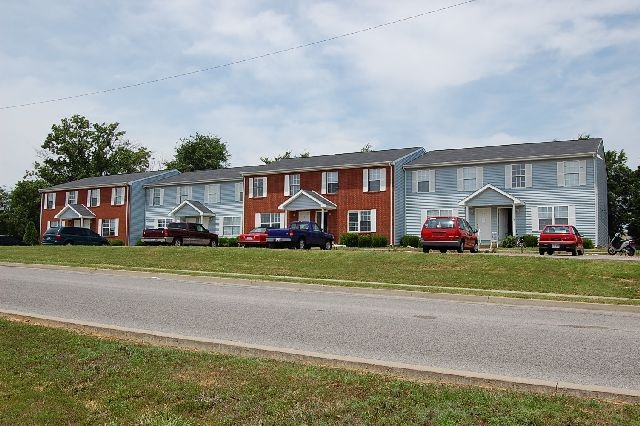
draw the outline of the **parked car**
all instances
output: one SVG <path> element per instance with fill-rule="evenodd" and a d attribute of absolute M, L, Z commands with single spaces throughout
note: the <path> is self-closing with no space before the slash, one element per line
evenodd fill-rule
<path fill-rule="evenodd" d="M 334 238 L 332 234 L 324 232 L 316 222 L 308 221 L 293 221 L 288 228 L 272 229 L 267 229 L 267 246 L 271 248 L 280 247 L 284 247 L 304 249 L 309 249 L 314 246 L 319 247 L 324 250 L 331 250 L 333 246 Z"/>
<path fill-rule="evenodd" d="M 566 225 L 546 225 L 543 229 L 539 236 L 539 254 L 543 256 L 545 252 L 551 255 L 556 251 L 561 251 L 570 252 L 574 256 L 584 254 L 584 249 L 583 238 L 576 228 L 572 225 Z"/>
<path fill-rule="evenodd" d="M 91 245 L 106 246 L 110 244 L 106 238 L 87 228 L 68 226 L 49 228 L 44 234 L 42 240 L 42 245 Z"/>
<path fill-rule="evenodd" d="M 11 235 L 0 235 L 0 246 L 14 246 L 18 245 L 23 246 L 29 245 L 22 240 L 15 237 Z"/>
<path fill-rule="evenodd" d="M 173 222 L 168 224 L 166 228 L 144 229 L 141 241 L 143 244 L 158 245 L 172 245 L 176 246 L 189 245 L 198 245 L 214 247 L 218 245 L 218 235 L 207 230 L 202 224 L 196 223 Z"/>
<path fill-rule="evenodd" d="M 238 240 L 239 245 L 243 247 L 250 246 L 267 246 L 267 238 L 268 232 L 266 227 L 257 227 L 246 233 L 239 235 Z"/>
<path fill-rule="evenodd" d="M 426 219 L 421 231 L 421 237 L 424 253 L 428 253 L 432 249 L 437 249 L 444 253 L 450 249 L 454 249 L 461 253 L 466 250 L 476 254 L 479 250 L 479 244 L 477 232 L 464 218 L 453 216 L 434 216 Z"/>

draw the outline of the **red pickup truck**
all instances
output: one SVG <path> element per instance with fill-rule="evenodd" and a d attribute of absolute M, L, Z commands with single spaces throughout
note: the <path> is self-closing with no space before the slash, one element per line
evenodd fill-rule
<path fill-rule="evenodd" d="M 214 247 L 218 245 L 218 235 L 210 232 L 201 224 L 195 223 L 187 223 L 175 222 L 167 224 L 167 228 L 144 229 L 141 241 L 143 244 L 156 245 L 172 245 L 176 246 L 189 245 L 201 245 Z"/>

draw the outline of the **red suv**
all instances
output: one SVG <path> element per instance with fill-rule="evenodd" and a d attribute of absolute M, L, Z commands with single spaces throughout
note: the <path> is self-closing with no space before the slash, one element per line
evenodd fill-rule
<path fill-rule="evenodd" d="M 449 217 L 440 216 L 436 217 L 428 217 L 423 226 L 421 232 L 421 236 L 423 247 L 423 252 L 427 253 L 432 249 L 439 249 L 443 254 L 449 249 L 454 249 L 461 253 L 465 250 L 469 250 L 473 253 L 477 253 L 479 248 L 479 244 L 476 230 L 463 218 L 459 217 Z"/>
<path fill-rule="evenodd" d="M 544 255 L 545 251 L 550 255 L 552 255 L 554 251 L 565 251 L 570 252 L 574 256 L 584 254 L 583 238 L 575 227 L 571 225 L 546 225 L 539 236 L 539 254 Z"/>

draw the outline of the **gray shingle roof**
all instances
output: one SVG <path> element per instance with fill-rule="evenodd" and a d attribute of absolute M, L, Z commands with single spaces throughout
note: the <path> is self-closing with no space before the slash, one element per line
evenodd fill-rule
<path fill-rule="evenodd" d="M 470 164 L 482 162 L 497 162 L 538 159 L 547 158 L 592 156 L 596 154 L 602 141 L 601 137 L 592 139 L 528 143 L 505 145 L 429 151 L 423 156 L 406 165 L 405 168 L 454 164 Z"/>
<path fill-rule="evenodd" d="M 314 156 L 303 158 L 296 158 L 284 159 L 267 165 L 261 166 L 259 169 L 249 170 L 242 175 L 253 175 L 259 173 L 278 173 L 290 171 L 353 167 L 369 165 L 380 165 L 399 160 L 408 155 L 416 151 L 420 150 L 424 151 L 424 148 L 417 147 L 394 149 L 365 152 L 358 152 L 338 154 Z"/>
<path fill-rule="evenodd" d="M 263 166 L 245 166 L 243 167 L 226 168 L 207 170 L 203 170 L 183 173 L 145 185 L 148 187 L 163 186 L 184 183 L 211 182 L 216 181 L 241 180 L 243 172 L 262 167 Z"/>
<path fill-rule="evenodd" d="M 160 171 L 151 171 L 127 174 L 110 175 L 106 176 L 91 177 L 78 180 L 57 185 L 40 190 L 42 191 L 52 191 L 68 189 L 78 189 L 92 187 L 117 186 L 130 184 L 136 181 L 166 173 L 172 170 L 162 170 Z"/>

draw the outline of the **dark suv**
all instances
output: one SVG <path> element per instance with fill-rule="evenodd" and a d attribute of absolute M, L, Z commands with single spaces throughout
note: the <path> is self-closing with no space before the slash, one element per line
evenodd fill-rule
<path fill-rule="evenodd" d="M 437 249 L 444 253 L 449 249 L 453 249 L 461 253 L 465 250 L 469 250 L 473 253 L 477 253 L 479 249 L 479 244 L 477 234 L 477 230 L 473 229 L 469 223 L 464 218 L 458 217 L 439 216 L 437 217 L 428 217 L 423 226 L 421 232 L 421 237 L 423 248 L 423 252 L 427 253 L 432 249 Z"/>
<path fill-rule="evenodd" d="M 56 227 L 48 229 L 43 236 L 42 243 L 44 245 L 95 245 L 104 246 L 109 245 L 109 241 L 95 232 L 89 229 L 80 227 L 72 227 L 65 226 L 61 227 Z"/>

